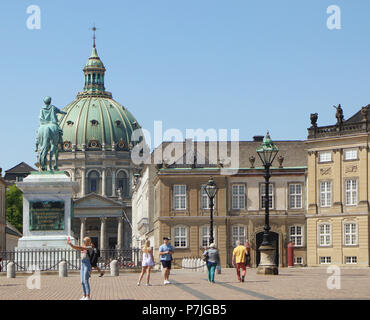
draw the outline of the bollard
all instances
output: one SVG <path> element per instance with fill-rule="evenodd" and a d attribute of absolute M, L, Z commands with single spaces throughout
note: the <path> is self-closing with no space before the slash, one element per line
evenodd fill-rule
<path fill-rule="evenodd" d="M 112 260 L 110 264 L 110 268 L 111 276 L 119 276 L 119 272 L 118 261 L 116 260 Z"/>
<path fill-rule="evenodd" d="M 202 261 L 199 257 L 198 259 L 197 268 L 197 272 L 201 272 L 201 268 L 200 268 L 202 265 Z"/>
<path fill-rule="evenodd" d="M 15 263 L 11 261 L 7 265 L 7 278 L 14 278 L 16 277 L 15 264 Z"/>
<path fill-rule="evenodd" d="M 68 276 L 67 269 L 67 265 L 66 261 L 61 261 L 59 264 L 59 277 L 66 277 Z"/>

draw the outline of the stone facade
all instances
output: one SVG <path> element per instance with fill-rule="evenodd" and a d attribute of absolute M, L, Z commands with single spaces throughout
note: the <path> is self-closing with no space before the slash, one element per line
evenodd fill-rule
<path fill-rule="evenodd" d="M 365 108 L 346 121 L 341 122 L 331 126 L 321 127 L 312 126 L 309 130 L 309 135 L 306 143 L 308 151 L 308 180 L 307 243 L 308 265 L 313 266 L 325 264 L 360 266 L 370 266 L 370 234 L 369 197 L 370 187 L 369 128 L 370 110 L 367 106 L 367 114 Z"/>
<path fill-rule="evenodd" d="M 202 186 L 206 185 L 212 175 L 219 189 L 215 199 L 214 218 L 214 238 L 221 255 L 221 263 L 223 267 L 231 265 L 232 252 L 236 239 L 244 242 L 248 239 L 251 248 L 252 266 L 256 266 L 259 262 L 259 253 L 258 248 L 261 242 L 264 223 L 264 209 L 261 204 L 262 188 L 264 180 L 264 172 L 258 159 L 249 160 L 252 155 L 257 159 L 256 147 L 262 142 L 256 141 L 239 142 L 239 169 L 235 172 L 234 168 L 228 168 L 210 163 L 208 155 L 209 147 L 207 142 L 204 156 L 205 164 L 185 164 L 175 163 L 171 165 L 161 165 L 150 170 L 157 171 L 153 183 L 153 230 L 149 235 L 153 237 L 155 250 L 161 245 L 163 236 L 171 236 L 171 243 L 175 246 L 174 263 L 179 266 L 183 257 L 200 257 L 204 247 L 209 246 L 209 235 L 210 213 L 206 196 L 202 190 Z M 270 211 L 270 220 L 271 230 L 274 234 L 273 242 L 278 249 L 277 263 L 281 266 L 287 266 L 287 245 L 290 239 L 292 226 L 296 239 L 295 254 L 300 265 L 306 265 L 307 261 L 306 250 L 305 210 L 306 200 L 306 153 L 304 143 L 300 141 L 276 141 L 281 157 L 279 161 L 275 161 L 270 181 L 272 186 L 272 207 Z M 290 185 L 294 185 L 294 196 L 299 198 L 298 205 L 290 206 Z M 201 158 L 199 152 L 195 149 L 196 159 Z M 225 174 L 228 169 L 234 171 L 232 175 Z M 166 149 L 167 145 L 165 142 L 162 149 Z M 184 142 L 182 149 L 186 150 Z M 185 153 L 183 159 L 187 157 Z"/>
<path fill-rule="evenodd" d="M 59 164 L 59 169 L 68 172 L 73 181 L 78 182 L 78 190 L 74 195 L 74 214 L 73 229 L 75 237 L 80 240 L 85 236 L 90 236 L 100 249 L 113 249 L 118 247 L 122 248 L 131 246 L 131 228 L 129 222 L 132 218 L 131 209 L 131 182 L 133 171 L 129 152 L 121 151 L 77 151 L 74 153 L 66 152 L 60 153 Z M 97 191 L 91 191 L 93 186 Z"/>

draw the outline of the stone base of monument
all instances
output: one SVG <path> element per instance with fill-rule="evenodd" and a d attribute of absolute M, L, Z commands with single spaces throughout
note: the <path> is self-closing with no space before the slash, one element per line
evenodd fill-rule
<path fill-rule="evenodd" d="M 75 244 L 75 240 L 72 235 L 73 207 L 72 195 L 77 188 L 77 182 L 72 182 L 65 172 L 59 171 L 52 171 L 50 172 L 32 172 L 23 181 L 16 184 L 23 192 L 23 237 L 18 240 L 18 249 L 43 249 L 70 248 L 67 243 L 68 236 L 71 242 Z"/>
<path fill-rule="evenodd" d="M 262 244 L 259 248 L 260 252 L 260 263 L 258 266 L 257 270 L 257 274 L 264 275 L 278 275 L 278 268 L 275 264 L 275 248 L 271 245 L 266 245 L 262 246 Z"/>

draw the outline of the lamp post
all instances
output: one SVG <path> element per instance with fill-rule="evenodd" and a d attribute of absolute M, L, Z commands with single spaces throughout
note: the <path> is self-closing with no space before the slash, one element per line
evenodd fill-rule
<path fill-rule="evenodd" d="M 209 198 L 210 216 L 210 233 L 209 242 L 210 244 L 214 242 L 213 231 L 213 212 L 214 202 L 214 198 L 218 190 L 218 188 L 214 181 L 212 175 L 209 180 L 207 185 L 205 186 L 205 190 Z"/>
<path fill-rule="evenodd" d="M 256 150 L 259 157 L 265 169 L 265 175 L 264 173 L 265 183 L 265 197 L 264 201 L 265 209 L 265 221 L 263 239 L 262 243 L 259 249 L 261 254 L 260 263 L 257 270 L 257 274 L 271 274 L 278 275 L 278 267 L 275 263 L 275 250 L 270 240 L 269 209 L 269 180 L 271 176 L 270 172 L 270 168 L 279 150 L 278 149 L 271 139 L 268 131 L 264 138 L 262 143 Z"/>

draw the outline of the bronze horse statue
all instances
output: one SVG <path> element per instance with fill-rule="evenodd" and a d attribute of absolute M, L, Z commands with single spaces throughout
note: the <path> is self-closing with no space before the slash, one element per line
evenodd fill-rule
<path fill-rule="evenodd" d="M 40 128 L 39 126 L 36 142 L 36 152 L 40 149 L 39 159 L 39 163 L 42 171 L 47 171 L 47 156 L 50 150 L 49 161 L 49 171 L 58 170 L 58 158 L 59 144 L 62 143 L 62 138 L 63 132 L 58 125 L 58 121 L 57 114 L 66 114 L 66 112 L 60 110 L 51 104 L 51 98 L 47 96 L 44 100 L 45 106 L 41 109 L 40 114 Z M 52 165 L 52 160 L 54 156 L 55 161 L 54 168 Z"/>

